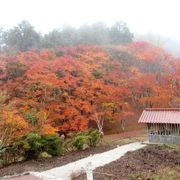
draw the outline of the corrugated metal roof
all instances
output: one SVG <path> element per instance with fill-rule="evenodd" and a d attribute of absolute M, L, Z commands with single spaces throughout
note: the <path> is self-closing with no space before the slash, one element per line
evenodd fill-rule
<path fill-rule="evenodd" d="M 140 117 L 138 122 L 141 123 L 161 123 L 176 124 L 180 124 L 180 108 L 147 108 L 149 109 L 145 109 L 142 114 L 141 117 Z"/>

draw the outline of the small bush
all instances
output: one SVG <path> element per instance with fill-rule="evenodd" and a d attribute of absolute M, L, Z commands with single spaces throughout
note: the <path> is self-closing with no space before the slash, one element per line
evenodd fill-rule
<path fill-rule="evenodd" d="M 75 146 L 74 148 L 73 141 L 72 139 L 68 139 L 64 141 L 63 146 L 64 150 L 66 153 L 71 152 L 76 150 L 76 148 Z"/>
<path fill-rule="evenodd" d="M 60 51 L 56 51 L 55 53 L 57 57 L 61 57 L 64 56 L 64 52 L 59 50 Z"/>
<path fill-rule="evenodd" d="M 102 137 L 101 133 L 96 129 L 90 129 L 90 130 L 82 132 L 80 132 L 74 135 L 73 140 L 72 138 L 73 144 L 72 142 L 73 146 L 74 146 L 78 149 L 85 149 L 89 147 L 93 147 L 97 146 L 97 145 L 100 141 Z"/>
<path fill-rule="evenodd" d="M 46 152 L 50 155 L 54 156 L 63 155 L 62 142 L 58 135 L 55 134 L 51 135 L 44 135 L 42 136 L 36 133 L 29 133 L 28 135 L 22 138 L 16 140 L 16 142 L 14 143 L 12 148 L 19 152 L 19 154 L 23 155 L 25 158 L 26 159 L 31 159 L 38 158 L 39 156 L 42 152 Z"/>
<path fill-rule="evenodd" d="M 73 144 L 78 150 L 82 150 L 83 148 L 83 150 L 89 147 L 89 137 L 86 135 L 78 135 L 76 136 L 75 136 L 73 140 Z"/>
<path fill-rule="evenodd" d="M 42 147 L 43 151 L 44 151 L 53 156 L 58 156 L 63 154 L 62 141 L 58 135 L 57 134 L 54 134 L 50 135 L 46 135 L 42 136 Z"/>
<path fill-rule="evenodd" d="M 102 70 L 93 70 L 92 75 L 93 73 L 93 76 L 97 79 L 99 79 L 103 77 L 104 73 Z"/>
<path fill-rule="evenodd" d="M 26 118 L 28 121 L 29 122 L 33 125 L 35 125 L 37 123 L 36 112 L 37 111 L 30 111 L 32 112 L 29 112 L 26 114 Z"/>
<path fill-rule="evenodd" d="M 3 145 L 3 143 L 0 139 L 0 167 L 4 165 L 5 164 L 4 155 L 6 149 Z"/>
<path fill-rule="evenodd" d="M 28 135 L 19 139 L 17 139 L 12 148 L 17 150 L 15 151 L 18 151 L 22 153 L 20 154 L 24 154 L 25 158 L 25 159 L 29 159 L 38 158 L 39 155 L 42 151 L 42 145 L 43 147 L 41 137 L 39 134 L 35 133 L 29 133 Z"/>
<path fill-rule="evenodd" d="M 94 147 L 98 145 L 97 144 L 101 141 L 102 137 L 102 134 L 96 129 L 90 129 L 88 132 L 89 137 L 90 139 L 89 138 L 90 142 L 90 146 Z"/>

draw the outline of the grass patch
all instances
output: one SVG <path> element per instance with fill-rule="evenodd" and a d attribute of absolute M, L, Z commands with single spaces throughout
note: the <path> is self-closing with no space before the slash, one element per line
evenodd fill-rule
<path fill-rule="evenodd" d="M 173 150 L 180 151 L 180 145 L 174 144 L 168 144 L 164 145 L 170 150 Z"/>
<path fill-rule="evenodd" d="M 146 136 L 140 136 L 138 137 L 121 137 L 111 140 L 113 139 L 107 139 L 105 138 L 107 137 L 103 138 L 102 143 L 102 145 L 108 145 L 112 147 L 116 147 L 118 145 L 120 146 L 136 142 L 142 142 L 146 140 Z"/>

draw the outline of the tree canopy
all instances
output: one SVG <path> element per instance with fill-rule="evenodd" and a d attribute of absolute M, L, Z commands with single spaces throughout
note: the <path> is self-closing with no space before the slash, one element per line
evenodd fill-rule
<path fill-rule="evenodd" d="M 130 31 L 127 26 L 124 22 L 119 22 L 115 23 L 111 28 L 100 22 L 90 25 L 84 25 L 78 28 L 76 28 L 69 26 L 65 26 L 60 29 L 55 29 L 48 33 L 43 35 L 35 30 L 30 23 L 26 21 L 23 21 L 16 26 L 10 29 L 6 30 L 0 29 L 0 43 L 2 47 L 1 50 L 7 53 L 5 54 L 11 54 L 15 53 L 19 51 L 26 51 L 34 49 L 53 48 L 68 46 L 84 44 L 98 45 L 111 44 L 125 44 L 133 41 L 133 35 Z"/>
<path fill-rule="evenodd" d="M 180 88 L 179 59 L 175 59 L 161 48 L 152 45 L 145 42 L 135 42 L 127 45 L 117 46 L 106 46 L 102 47 L 98 46 L 82 45 L 74 47 L 64 47 L 53 50 L 29 51 L 20 53 L 16 55 L 4 57 L 0 59 L 0 108 L 1 128 L 0 133 L 6 133 L 6 129 L 11 131 L 7 134 L 13 134 L 13 137 L 22 135 L 32 131 L 37 131 L 43 134 L 50 134 L 59 131 L 73 132 L 88 129 L 94 122 L 100 130 L 103 130 L 103 125 L 108 122 L 120 122 L 130 116 L 147 107 L 180 107 L 180 94 L 179 90 Z"/>

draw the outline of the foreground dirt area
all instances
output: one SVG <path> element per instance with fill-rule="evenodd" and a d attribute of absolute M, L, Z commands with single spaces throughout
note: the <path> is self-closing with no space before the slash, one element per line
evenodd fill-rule
<path fill-rule="evenodd" d="M 103 152 L 108 150 L 113 147 L 111 147 L 107 145 L 105 146 L 100 146 L 95 148 L 91 148 L 84 150 L 70 153 L 64 156 L 57 157 L 44 159 L 32 160 L 27 161 L 19 163 L 16 163 L 0 169 L 0 177 L 6 176 L 9 175 L 13 175 L 18 174 L 29 171 L 42 171 L 53 168 L 59 166 L 61 166 L 74 161 L 81 159 L 90 155 L 90 154 L 94 154 Z"/>
<path fill-rule="evenodd" d="M 173 180 L 180 179 L 180 148 L 178 147 L 174 147 L 162 145 L 148 145 L 147 147 L 137 151 L 131 152 L 129 152 L 124 156 L 118 160 L 111 163 L 102 167 L 97 168 L 94 172 L 94 180 L 129 180 L 129 179 L 133 180 L 137 179 L 138 180 L 149 180 L 154 179 Z M 86 178 L 85 174 L 84 174 L 74 178 L 72 179 L 74 180 L 86 180 Z"/>
<path fill-rule="evenodd" d="M 101 145 L 95 148 L 85 149 L 87 150 L 73 152 L 65 155 L 65 156 L 56 157 L 48 159 L 44 159 L 32 160 L 24 162 L 12 164 L 8 166 L 1 168 L 0 169 L 0 177 L 12 175 L 20 174 L 24 172 L 31 171 L 42 171 L 67 164 L 74 161 L 84 158 L 92 154 L 95 154 L 110 150 L 110 149 L 114 148 L 118 145 L 122 145 L 132 143 L 130 142 L 143 141 L 147 138 L 143 135 L 145 134 L 145 130 L 138 130 L 131 132 L 127 132 L 119 134 L 108 135 L 103 138 L 103 141 Z M 133 135 L 135 137 L 132 137 L 132 133 Z"/>
<path fill-rule="evenodd" d="M 180 179 L 180 146 L 153 145 L 149 145 L 145 148 L 137 151 L 127 153 L 127 154 L 118 160 L 111 163 L 105 166 L 97 168 L 94 172 L 94 180 L 163 180 L 175 180 Z M 132 136 L 132 133 L 127 132 L 123 134 L 118 134 L 105 136 L 101 146 L 94 148 L 87 149 L 82 151 L 73 152 L 64 156 L 47 159 L 42 159 L 34 160 L 13 164 L 6 167 L 0 169 L 0 179 L 4 176 L 18 174 L 29 171 L 42 171 L 56 167 L 61 166 L 74 161 L 81 159 L 90 155 L 100 153 L 111 149 L 119 145 L 128 144 L 132 142 L 139 141 L 145 141 L 146 139 L 145 130 L 133 132 L 134 136 Z M 74 180 L 86 180 L 85 173 L 73 179 Z M 31 179 L 31 177 L 28 178 Z"/>

